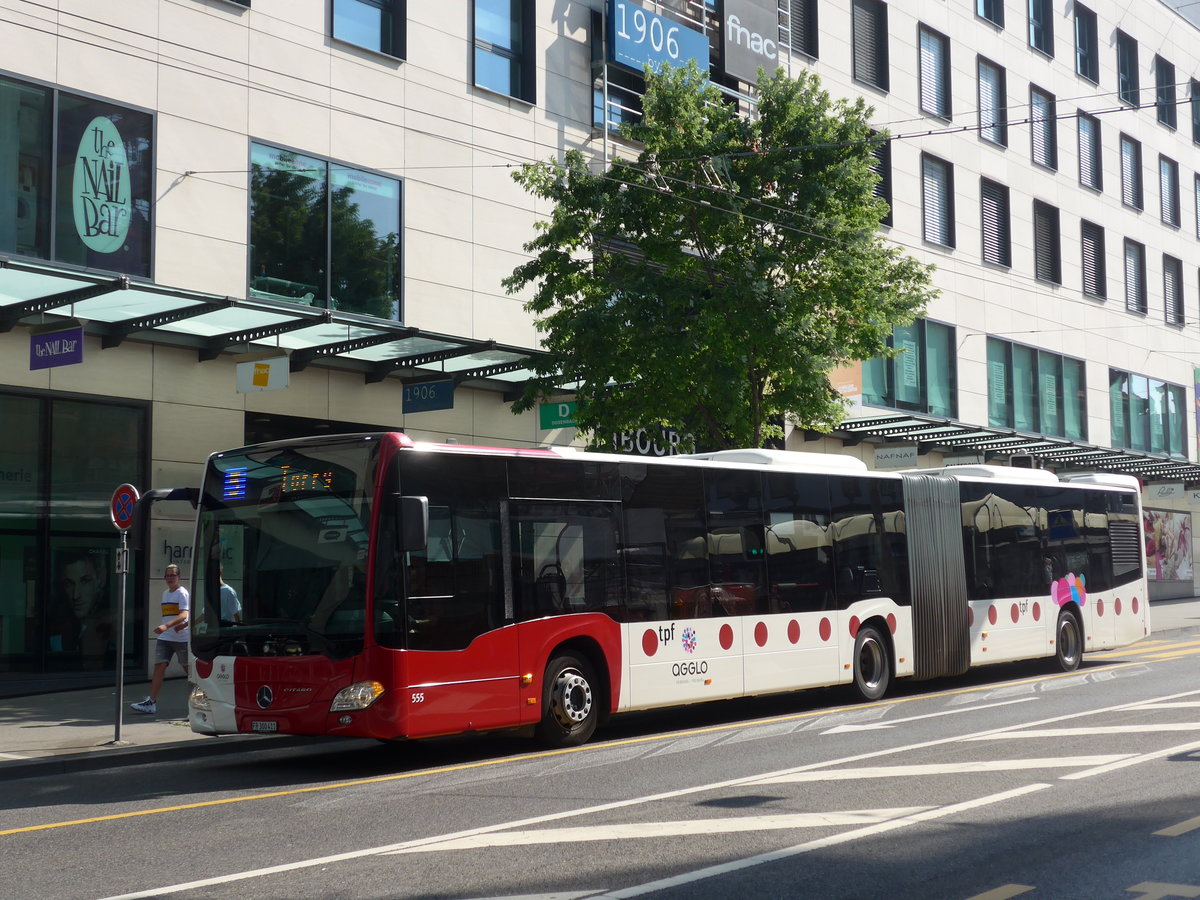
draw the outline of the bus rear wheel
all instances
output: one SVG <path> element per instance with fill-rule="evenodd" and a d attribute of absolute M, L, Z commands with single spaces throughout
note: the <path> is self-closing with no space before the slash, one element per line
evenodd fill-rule
<path fill-rule="evenodd" d="M 1075 671 L 1081 663 L 1082 649 L 1082 636 L 1078 617 L 1072 612 L 1065 609 L 1059 613 L 1056 630 L 1056 661 L 1060 669 L 1065 672 Z"/>
<path fill-rule="evenodd" d="M 867 701 L 876 701 L 884 696 L 890 684 L 891 671 L 888 647 L 880 631 L 873 626 L 862 626 L 856 635 L 854 653 L 854 685 L 861 698 Z"/>
<path fill-rule="evenodd" d="M 577 746 L 586 742 L 596 730 L 600 710 L 595 686 L 597 682 L 591 664 L 570 654 L 553 658 L 546 669 L 543 693 L 543 716 L 535 732 L 540 742 L 554 748 Z"/>

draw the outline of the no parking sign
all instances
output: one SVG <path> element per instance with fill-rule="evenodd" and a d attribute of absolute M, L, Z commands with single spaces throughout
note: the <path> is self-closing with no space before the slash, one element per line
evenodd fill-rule
<path fill-rule="evenodd" d="M 139 493 L 136 488 L 129 484 L 123 484 L 116 488 L 112 497 L 110 508 L 110 517 L 112 522 L 117 529 L 124 531 L 132 526 L 136 505 L 139 499 Z"/>

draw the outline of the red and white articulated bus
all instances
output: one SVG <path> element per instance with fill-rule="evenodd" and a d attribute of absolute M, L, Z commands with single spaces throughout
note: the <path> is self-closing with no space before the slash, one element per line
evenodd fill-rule
<path fill-rule="evenodd" d="M 525 727 L 552 746 L 580 745 L 612 713 L 846 683 L 870 701 L 882 697 L 893 678 L 960 674 L 973 665 L 1045 657 L 1072 671 L 1086 651 L 1129 645 L 1150 633 L 1138 482 L 1123 475 L 1092 475 L 1063 480 L 1046 471 L 980 465 L 894 473 L 868 471 L 858 460 L 831 455 L 749 450 L 657 459 L 551 449 L 505 449 L 416 443 L 398 432 L 284 441 L 216 453 L 209 460 L 200 497 L 193 580 L 191 728 L 209 734 L 255 732 L 399 739 Z"/>

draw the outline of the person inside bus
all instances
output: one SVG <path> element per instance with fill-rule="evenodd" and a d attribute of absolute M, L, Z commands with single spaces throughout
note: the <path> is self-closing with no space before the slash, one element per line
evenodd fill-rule
<path fill-rule="evenodd" d="M 242 607 L 236 591 L 223 580 L 223 566 L 218 568 L 220 603 L 220 619 L 222 623 L 240 624 L 242 620 Z"/>

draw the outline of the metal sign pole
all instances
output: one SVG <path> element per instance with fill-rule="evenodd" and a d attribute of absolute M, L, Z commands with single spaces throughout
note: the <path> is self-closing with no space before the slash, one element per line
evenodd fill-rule
<path fill-rule="evenodd" d="M 113 744 L 121 744 L 121 729 L 124 705 L 124 677 L 126 598 L 126 586 L 129 556 L 127 531 L 121 530 L 120 546 L 117 550 L 115 572 L 118 577 L 118 602 L 116 620 L 116 693 L 114 721 L 115 725 Z"/>
<path fill-rule="evenodd" d="M 114 570 L 118 577 L 118 606 L 115 624 L 116 629 L 115 694 L 114 737 L 113 744 L 121 744 L 121 730 L 124 702 L 124 670 L 126 623 L 126 584 L 129 567 L 128 530 L 134 523 L 136 510 L 140 495 L 136 488 L 129 484 L 122 484 L 114 491 L 110 506 L 110 520 L 120 533 L 120 545 L 116 552 L 116 561 Z"/>

